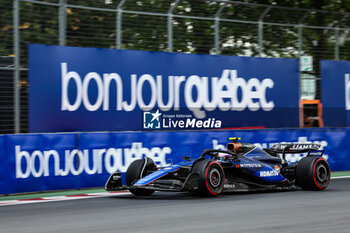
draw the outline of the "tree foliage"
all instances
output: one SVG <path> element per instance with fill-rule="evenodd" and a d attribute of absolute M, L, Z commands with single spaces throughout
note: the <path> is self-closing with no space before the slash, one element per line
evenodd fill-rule
<path fill-rule="evenodd" d="M 232 4 L 226 4 L 223 8 L 220 15 L 216 15 L 222 6 L 220 2 L 197 0 L 181 0 L 172 13 L 181 16 L 210 17 L 210 20 L 191 18 L 174 17 L 172 21 L 173 31 L 173 47 L 175 52 L 185 52 L 211 54 L 215 52 L 215 42 L 214 37 L 216 16 L 222 19 L 219 24 L 219 46 L 221 54 L 259 56 L 259 51 L 257 22 L 267 7 L 258 5 Z M 302 23 L 306 25 L 330 27 L 345 27 L 349 24 L 350 18 L 348 14 L 333 14 L 337 12 L 348 12 L 350 8 L 350 1 L 326 0 L 287 0 L 282 2 L 274 0 L 249 0 L 245 2 L 277 6 L 307 9 L 311 12 L 300 10 L 290 10 L 282 8 L 273 8 L 269 10 L 263 19 L 263 39 L 264 55 L 271 57 L 298 57 L 298 26 L 286 26 L 270 25 L 267 23 L 275 23 L 295 25 L 307 14 Z M 117 19 L 116 12 L 85 9 L 73 7 L 66 7 L 66 44 L 70 46 L 116 48 Z M 127 49 L 162 51 L 167 51 L 168 45 L 167 15 L 156 16 L 144 15 L 128 12 L 124 12 L 122 18 L 122 48 Z M 57 6 L 49 6 L 20 1 L 20 32 L 22 59 L 25 63 L 27 43 L 58 44 L 59 22 L 59 12 Z M 302 28 L 302 54 L 313 56 L 315 61 L 334 58 L 335 30 L 328 29 Z M 13 53 L 13 22 L 12 7 L 8 0 L 0 0 L 0 55 L 5 56 Z M 155 12 L 166 14 L 174 0 L 127 0 L 123 7 L 123 11 L 134 11 Z M 85 0 L 68 0 L 68 4 L 115 10 L 120 1 L 114 0 L 112 4 L 106 6 L 105 1 Z M 344 52 L 350 45 L 348 37 L 349 31 L 339 30 L 341 59 L 349 59 L 349 53 Z M 312 13 L 313 10 L 330 11 L 323 13 Z M 44 0 L 45 2 L 58 3 L 58 0 Z M 253 23 L 244 23 L 239 21 L 249 21 Z M 228 20 L 237 20 L 232 23 Z"/>

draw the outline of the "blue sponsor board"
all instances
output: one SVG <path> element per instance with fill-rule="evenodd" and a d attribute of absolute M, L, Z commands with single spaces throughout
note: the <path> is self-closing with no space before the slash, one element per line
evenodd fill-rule
<path fill-rule="evenodd" d="M 0 136 L 0 194 L 80 188 L 97 187 L 103 187 L 110 174 L 117 171 L 122 172 L 123 178 L 130 163 L 135 160 L 147 156 L 153 159 L 158 166 L 163 167 L 183 161 L 182 156 L 188 156 L 194 159 L 200 156 L 205 148 L 225 149 L 229 137 L 236 136 L 242 137 L 243 141 L 257 144 L 262 147 L 270 147 L 277 143 L 297 142 L 302 143 L 318 143 L 325 151 L 323 155 L 328 161 L 332 171 L 339 171 L 350 170 L 349 136 L 350 130 L 346 128 L 338 129 L 293 129 L 277 130 L 273 129 L 236 131 L 202 131 L 182 132 L 178 131 L 170 132 L 163 131 L 159 132 L 131 132 L 97 133 L 47 134 L 7 135 Z M 285 157 L 289 163 L 296 163 L 303 155 L 297 154 L 290 154 Z"/>
<path fill-rule="evenodd" d="M 5 153 L 7 164 L 7 183 L 10 193 L 28 192 L 52 190 L 63 189 L 68 189 L 72 187 L 80 188 L 82 185 L 81 178 L 73 175 L 75 170 L 79 167 L 72 153 L 69 154 L 65 151 L 73 151 L 76 147 L 76 134 L 35 134 L 33 135 L 5 135 Z"/>
<path fill-rule="evenodd" d="M 179 129 L 200 129 L 238 127 L 297 127 L 299 123 L 298 114 L 298 59 L 257 58 L 226 56 L 119 50 L 88 48 L 81 48 L 41 45 L 29 45 L 29 80 L 30 84 L 29 107 L 30 132 L 96 131 Z"/>
<path fill-rule="evenodd" d="M 9 181 L 9 176 L 11 176 L 11 169 L 9 166 L 9 161 L 10 159 L 8 155 L 7 157 L 6 148 L 7 144 L 5 140 L 5 136 L 1 136 L 0 134 L 0 194 L 12 193 L 11 187 L 11 183 Z"/>
<path fill-rule="evenodd" d="M 322 91 L 322 96 L 323 110 L 324 122 L 325 126 L 330 127 L 342 127 L 350 125 L 350 112 L 349 114 L 350 106 L 350 62 L 346 61 L 340 61 L 324 60 L 321 61 Z"/>

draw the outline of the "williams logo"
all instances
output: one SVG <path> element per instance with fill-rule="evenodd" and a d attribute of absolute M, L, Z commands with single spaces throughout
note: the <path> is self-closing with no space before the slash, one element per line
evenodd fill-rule
<path fill-rule="evenodd" d="M 161 117 L 162 113 L 159 112 L 159 110 L 155 111 L 145 112 L 143 114 L 143 125 L 144 129 L 160 129 L 161 127 Z"/>

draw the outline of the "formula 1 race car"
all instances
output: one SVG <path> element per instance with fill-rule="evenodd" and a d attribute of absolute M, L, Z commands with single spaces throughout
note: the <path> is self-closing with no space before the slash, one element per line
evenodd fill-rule
<path fill-rule="evenodd" d="M 268 149 L 262 149 L 253 144 L 238 142 L 239 138 L 230 138 L 231 142 L 226 145 L 227 150 L 206 149 L 198 159 L 191 161 L 189 157 L 183 156 L 184 161 L 178 164 L 158 169 L 153 160 L 147 157 L 132 162 L 128 168 L 126 174 L 126 185 L 122 185 L 121 172 L 116 172 L 110 176 L 105 186 L 106 191 L 128 190 L 136 196 L 150 195 L 155 191 L 185 191 L 198 194 L 202 196 L 214 196 L 223 192 L 246 191 L 277 189 L 293 189 L 299 187 L 305 190 L 324 190 L 328 185 L 330 181 L 330 169 L 327 161 L 322 157 L 323 151 L 319 150 L 320 145 L 314 144 L 302 144 L 298 143 L 288 144 L 277 144 Z M 297 163 L 288 164 L 284 156 L 291 153 L 309 153 Z"/>

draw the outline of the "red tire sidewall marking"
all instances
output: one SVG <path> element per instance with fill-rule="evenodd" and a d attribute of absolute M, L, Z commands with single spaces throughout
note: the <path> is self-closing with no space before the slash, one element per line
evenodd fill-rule
<path fill-rule="evenodd" d="M 214 162 L 210 162 L 207 167 L 206 170 L 205 176 L 206 186 L 209 192 L 214 195 L 218 195 L 220 193 L 224 186 L 225 182 L 225 175 L 222 167 L 218 162 L 212 161 Z M 208 173 L 209 167 L 213 164 L 217 164 L 220 168 L 222 172 L 223 176 L 223 184 L 221 189 L 219 193 L 214 193 L 210 188 L 208 182 L 207 175 L 208 177 Z"/>
<path fill-rule="evenodd" d="M 325 189 L 328 185 L 330 181 L 330 171 L 328 162 L 323 158 L 318 158 L 320 159 L 317 159 L 313 167 L 313 178 L 314 182 L 318 188 L 322 190 L 323 189 Z M 323 187 L 318 184 L 316 178 L 316 172 L 315 174 L 316 167 L 319 161 L 323 161 L 327 164 L 328 168 L 329 177 L 328 181 L 327 186 Z"/>

